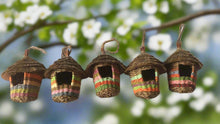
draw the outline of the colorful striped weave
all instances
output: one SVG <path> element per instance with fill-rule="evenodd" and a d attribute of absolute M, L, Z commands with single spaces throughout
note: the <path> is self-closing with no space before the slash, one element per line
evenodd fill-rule
<path fill-rule="evenodd" d="M 180 76 L 178 68 L 176 69 L 172 69 L 169 73 L 168 79 L 169 81 L 169 88 L 171 91 L 178 92 L 182 92 L 184 93 L 191 92 L 195 89 L 196 85 L 196 75 L 193 70 L 190 77 L 184 76 Z M 189 90 L 191 91 L 188 91 Z"/>
<path fill-rule="evenodd" d="M 74 75 L 72 75 L 72 78 L 71 85 L 64 84 L 60 85 L 58 85 L 56 80 L 56 76 L 53 76 L 51 79 L 51 91 L 52 97 L 55 102 L 68 102 L 78 99 L 80 92 L 81 80 L 82 79 Z"/>
<path fill-rule="evenodd" d="M 112 96 L 110 92 L 109 94 L 107 93 L 112 91 L 108 91 L 109 89 L 114 90 L 115 93 L 112 93 L 116 95 L 117 94 L 120 92 L 120 74 L 118 68 L 113 68 L 115 67 L 111 66 L 112 72 L 112 78 L 110 77 L 102 78 L 100 74 L 99 73 L 98 69 L 97 67 L 94 71 L 93 77 L 93 81 L 95 86 L 96 94 L 101 97 L 105 97 L 106 96 L 101 96 L 101 94 L 106 94 L 110 95 L 108 97 Z"/>
<path fill-rule="evenodd" d="M 14 86 L 13 86 L 12 82 L 12 78 L 10 76 L 10 94 L 11 100 L 15 101 L 16 102 L 27 102 L 36 100 L 38 98 L 38 94 L 40 89 L 42 77 L 36 74 L 28 73 L 24 73 L 24 79 L 23 84 L 18 84 Z"/>
<path fill-rule="evenodd" d="M 142 74 L 141 74 L 131 77 L 131 82 L 133 89 L 134 94 L 139 97 L 149 99 L 147 98 L 152 98 L 157 96 L 160 92 L 159 87 L 159 81 L 158 72 L 155 71 L 155 80 L 145 81 L 143 79 Z M 145 95 L 144 97 L 143 94 L 143 92 L 145 92 L 147 93 L 144 93 Z M 153 97 L 152 95 L 153 93 Z"/>

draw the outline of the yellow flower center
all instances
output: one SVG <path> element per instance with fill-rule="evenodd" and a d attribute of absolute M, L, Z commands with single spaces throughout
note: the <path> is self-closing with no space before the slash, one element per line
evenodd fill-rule
<path fill-rule="evenodd" d="M 70 36 L 72 38 L 76 37 L 75 36 L 75 34 L 71 33 Z"/>
<path fill-rule="evenodd" d="M 90 24 L 86 26 L 88 27 L 86 28 L 91 29 L 92 27 L 92 25 Z"/>
<path fill-rule="evenodd" d="M 158 42 L 159 47 L 161 48 L 161 47 L 163 43 L 160 39 Z"/>
<path fill-rule="evenodd" d="M 45 15 L 44 11 L 43 13 L 40 14 L 41 17 Z"/>

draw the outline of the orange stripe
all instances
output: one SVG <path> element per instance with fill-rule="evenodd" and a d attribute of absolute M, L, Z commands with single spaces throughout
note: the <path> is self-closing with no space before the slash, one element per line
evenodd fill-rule
<path fill-rule="evenodd" d="M 171 78 L 176 77 L 180 77 L 179 74 L 173 74 L 168 76 Z"/>
<path fill-rule="evenodd" d="M 145 91 L 148 92 L 152 91 L 157 92 L 159 92 L 159 88 L 152 88 L 154 89 L 150 88 L 148 88 L 144 89 L 140 88 L 136 90 L 133 90 L 134 93 Z"/>
<path fill-rule="evenodd" d="M 102 85 L 109 84 L 120 86 L 121 85 L 117 82 L 109 81 L 102 81 L 104 82 L 100 82 L 95 84 L 95 88 L 96 88 Z"/>
<path fill-rule="evenodd" d="M 139 82 L 143 82 L 143 79 L 141 78 L 133 80 L 130 82 L 134 83 Z"/>
<path fill-rule="evenodd" d="M 24 77 L 30 78 L 34 78 L 38 80 L 41 80 L 43 78 L 39 75 L 30 73 L 24 73 Z"/>

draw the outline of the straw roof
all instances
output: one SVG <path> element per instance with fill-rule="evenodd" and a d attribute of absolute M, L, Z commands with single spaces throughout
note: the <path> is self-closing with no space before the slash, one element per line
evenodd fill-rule
<path fill-rule="evenodd" d="M 51 74 L 59 69 L 66 71 L 78 73 L 81 77 L 82 79 L 87 77 L 83 69 L 82 68 L 72 57 L 68 56 L 69 57 L 64 57 L 54 62 L 54 64 L 53 64 L 46 70 L 45 75 L 46 78 L 51 78 Z"/>
<path fill-rule="evenodd" d="M 198 70 L 202 68 L 203 64 L 194 56 L 188 51 L 184 50 L 180 48 L 178 48 L 168 59 L 164 62 L 166 67 L 173 63 L 180 62 L 189 62 L 193 64 L 195 64 L 195 66 Z"/>
<path fill-rule="evenodd" d="M 44 73 L 46 69 L 43 64 L 42 64 L 31 58 L 27 56 L 24 57 L 24 58 L 18 61 L 6 69 L 7 70 L 3 72 L 1 76 L 2 76 L 3 79 L 8 80 L 9 80 L 9 78 L 10 76 L 20 72 L 28 72 L 37 73 L 43 76 Z"/>
<path fill-rule="evenodd" d="M 90 77 L 94 76 L 93 75 L 93 71 L 95 70 L 93 70 L 96 65 L 101 64 L 108 64 L 112 65 L 113 64 L 118 65 L 120 74 L 122 74 L 126 68 L 127 67 L 120 62 L 120 61 L 113 57 L 109 55 L 103 54 L 105 55 L 100 55 L 98 56 L 94 59 L 93 60 L 87 67 L 86 70 L 87 75 Z"/>
<path fill-rule="evenodd" d="M 153 67 L 157 68 L 158 72 L 161 74 L 166 72 L 166 69 L 162 62 L 157 59 L 151 55 L 147 53 L 142 53 L 136 57 L 128 66 L 128 67 L 125 71 L 126 74 L 129 74 L 130 71 L 146 66 L 155 66 Z"/>

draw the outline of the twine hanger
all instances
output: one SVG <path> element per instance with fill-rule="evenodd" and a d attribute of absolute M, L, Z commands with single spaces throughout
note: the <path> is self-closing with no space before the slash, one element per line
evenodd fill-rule
<path fill-rule="evenodd" d="M 70 45 L 65 47 L 62 49 L 62 51 L 61 58 L 68 57 L 69 57 L 69 56 L 71 52 L 72 47 Z"/>
<path fill-rule="evenodd" d="M 182 44 L 181 38 L 182 38 L 183 31 L 185 26 L 184 24 L 181 24 L 179 28 L 179 35 L 177 41 L 177 43 L 176 44 L 178 49 L 181 48 Z"/>
<path fill-rule="evenodd" d="M 147 31 L 143 30 L 142 43 L 142 44 L 140 48 L 141 53 L 145 53 L 145 36 L 146 32 Z"/>
<path fill-rule="evenodd" d="M 111 39 L 106 41 L 102 44 L 101 49 L 101 54 L 105 54 L 107 52 L 111 54 L 115 54 L 118 53 L 119 47 L 119 41 L 118 41 L 114 38 Z M 113 41 L 116 41 L 117 43 L 117 47 L 116 51 L 112 52 L 113 51 L 105 51 L 104 46 L 106 43 L 111 42 Z"/>
<path fill-rule="evenodd" d="M 24 56 L 27 57 L 29 53 L 29 52 L 31 49 L 40 51 L 41 52 L 45 54 L 46 54 L 46 51 L 43 49 L 38 47 L 32 46 L 31 47 L 25 50 Z"/>

